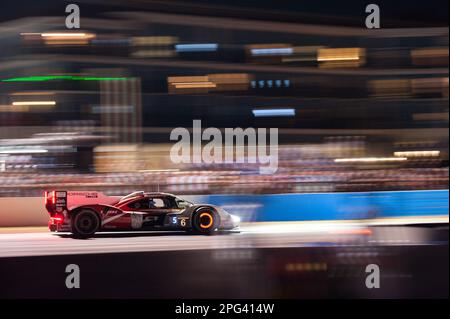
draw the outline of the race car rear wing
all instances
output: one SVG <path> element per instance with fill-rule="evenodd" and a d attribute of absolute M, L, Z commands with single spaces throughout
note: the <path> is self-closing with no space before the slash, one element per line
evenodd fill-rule
<path fill-rule="evenodd" d="M 45 191 L 44 196 L 44 203 L 46 208 L 50 215 L 63 212 L 65 210 L 70 210 L 78 206 L 85 205 L 99 204 L 112 205 L 118 202 L 121 198 L 121 196 L 108 196 L 100 192 L 94 191 L 61 191 L 56 190 L 52 191 Z"/>

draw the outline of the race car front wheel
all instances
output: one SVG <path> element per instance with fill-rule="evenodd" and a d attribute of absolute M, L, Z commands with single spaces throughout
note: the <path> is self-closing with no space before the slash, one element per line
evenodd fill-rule
<path fill-rule="evenodd" d="M 192 220 L 192 225 L 194 233 L 203 234 L 212 234 L 218 228 L 220 223 L 219 216 L 215 210 L 211 208 L 206 207 L 198 210 L 194 213 Z"/>
<path fill-rule="evenodd" d="M 98 216 L 94 211 L 90 210 L 82 210 L 75 213 L 72 217 L 72 221 L 71 225 L 72 233 L 75 238 L 87 238 L 92 237 L 95 233 L 100 227 L 100 220 Z"/>

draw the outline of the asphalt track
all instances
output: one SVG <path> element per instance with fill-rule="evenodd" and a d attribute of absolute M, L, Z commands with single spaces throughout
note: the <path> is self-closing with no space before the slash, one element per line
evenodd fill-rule
<path fill-rule="evenodd" d="M 239 233 L 230 233 L 211 236 L 194 236 L 181 233 L 145 232 L 121 233 L 101 233 L 88 240 L 73 239 L 69 235 L 48 233 L 44 228 L 30 232 L 3 229 L 0 234 L 0 298 L 65 298 L 173 298 L 177 299 L 198 298 L 448 298 L 448 224 L 397 226 L 368 225 L 360 222 L 316 222 L 311 223 L 267 223 L 245 225 Z M 365 284 L 367 264 L 378 264 L 381 270 L 381 289 L 367 289 Z M 68 289 L 65 283 L 68 275 L 65 268 L 70 264 L 78 265 L 81 273 L 81 287 L 77 289 Z"/>
<path fill-rule="evenodd" d="M 94 237 L 86 240 L 74 239 L 68 234 L 57 234 L 46 231 L 30 233 L 12 233 L 0 234 L 0 257 L 48 256 L 55 255 L 95 254 L 110 253 L 168 251 L 193 250 L 211 250 L 237 248 L 265 248 L 335 246 L 399 245 L 419 245 L 448 240 L 448 228 L 442 231 L 416 226 L 385 226 L 369 227 L 364 224 L 356 222 L 347 223 L 313 222 L 311 223 L 261 223 L 242 227 L 239 232 L 224 233 L 212 236 L 191 235 L 180 232 L 119 232 L 99 233 Z"/>

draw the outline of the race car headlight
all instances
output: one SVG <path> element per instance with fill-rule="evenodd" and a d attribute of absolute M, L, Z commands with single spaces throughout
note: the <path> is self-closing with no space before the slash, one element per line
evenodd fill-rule
<path fill-rule="evenodd" d="M 240 217 L 235 215 L 231 215 L 231 216 L 233 223 L 238 224 L 241 222 L 241 218 Z"/>

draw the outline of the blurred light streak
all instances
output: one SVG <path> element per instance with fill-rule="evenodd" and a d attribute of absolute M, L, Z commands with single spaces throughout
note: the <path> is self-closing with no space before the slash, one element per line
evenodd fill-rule
<path fill-rule="evenodd" d="M 0 112 L 27 112 L 29 111 L 29 107 L 27 106 L 19 106 L 21 107 L 15 106 L 14 108 L 14 106 L 10 104 L 8 105 L 0 105 Z"/>
<path fill-rule="evenodd" d="M 139 37 L 132 37 L 131 40 L 133 46 L 164 46 L 171 45 L 179 41 L 179 37 L 169 36 L 141 36 Z"/>
<path fill-rule="evenodd" d="M 147 50 L 138 50 L 132 53 L 132 56 L 137 57 L 147 57 L 152 58 L 167 57 L 171 57 L 175 56 L 175 52 L 171 50 L 157 49 L 149 49 Z"/>
<path fill-rule="evenodd" d="M 46 153 L 49 151 L 45 149 L 11 149 L 9 150 L 0 150 L 0 154 L 31 154 Z"/>
<path fill-rule="evenodd" d="M 171 84 L 181 83 L 190 82 L 196 82 L 194 83 L 202 82 L 206 82 L 208 81 L 208 77 L 207 75 L 205 76 L 169 76 L 167 79 L 168 83 Z"/>
<path fill-rule="evenodd" d="M 54 92 L 45 92 L 37 91 L 34 91 L 30 92 L 18 92 L 10 93 L 10 95 L 15 96 L 28 96 L 45 95 L 53 95 L 56 93 Z"/>
<path fill-rule="evenodd" d="M 216 86 L 217 85 L 211 82 L 182 82 L 180 83 L 174 83 L 175 88 L 179 89 L 188 88 L 215 88 Z"/>
<path fill-rule="evenodd" d="M 252 55 L 290 55 L 294 53 L 294 49 L 292 48 L 255 48 L 250 50 Z"/>
<path fill-rule="evenodd" d="M 84 45 L 89 43 L 89 40 L 95 38 L 97 35 L 89 33 L 62 32 L 55 32 L 51 33 L 42 33 L 41 36 L 44 40 L 45 44 L 52 45 Z"/>
<path fill-rule="evenodd" d="M 359 57 L 331 57 L 327 58 L 323 57 L 322 58 L 318 58 L 318 61 L 342 61 L 355 60 L 359 60 Z"/>
<path fill-rule="evenodd" d="M 203 89 L 197 92 L 207 93 L 210 91 L 232 91 L 247 90 L 249 85 L 250 76 L 245 73 L 226 73 L 224 74 L 211 74 L 200 76 L 172 76 L 167 78 L 169 91 L 175 93 L 190 93 L 193 91 L 182 91 L 186 89 Z"/>
<path fill-rule="evenodd" d="M 86 81 L 104 81 L 123 80 L 127 80 L 130 78 L 122 77 L 105 77 L 83 76 L 61 75 L 49 75 L 47 76 L 36 76 L 18 77 L 3 79 L 2 78 L 1 82 L 37 82 L 57 80 L 65 80 Z"/>
<path fill-rule="evenodd" d="M 241 222 L 241 218 L 239 216 L 235 215 L 231 215 L 231 217 L 234 223 L 240 224 L 239 223 Z"/>
<path fill-rule="evenodd" d="M 437 113 L 414 113 L 413 116 L 413 120 L 418 121 L 449 121 L 449 113 L 447 112 L 441 112 Z"/>
<path fill-rule="evenodd" d="M 357 230 L 362 228 L 366 229 L 364 224 L 345 220 L 339 221 L 306 221 L 284 222 L 268 222 L 242 223 L 241 230 L 250 233 L 271 234 L 284 233 L 335 233 L 344 230 Z"/>
<path fill-rule="evenodd" d="M 437 78 L 419 78 L 411 80 L 411 89 L 413 94 L 417 96 L 418 95 L 423 95 L 430 96 L 432 95 L 436 97 L 448 97 L 449 93 L 449 81 L 448 76 L 444 78 L 441 77 Z"/>
<path fill-rule="evenodd" d="M 218 44 L 216 43 L 207 43 L 203 44 L 176 44 L 174 49 L 178 52 L 206 52 L 217 51 L 218 49 Z"/>
<path fill-rule="evenodd" d="M 334 159 L 334 162 L 340 163 L 351 162 L 380 162 L 399 161 L 405 161 L 408 159 L 405 157 L 367 157 L 365 158 L 348 158 Z"/>
<path fill-rule="evenodd" d="M 321 67 L 359 67 L 365 63 L 364 54 L 365 56 L 365 50 L 362 48 L 319 48 L 318 51 L 317 60 L 320 64 Z"/>
<path fill-rule="evenodd" d="M 92 34 L 82 33 L 42 33 L 41 36 L 43 37 L 62 38 L 70 38 L 75 37 L 80 38 L 84 38 L 92 36 Z"/>
<path fill-rule="evenodd" d="M 179 169 L 151 169 L 147 170 L 139 170 L 139 172 L 146 173 L 146 172 L 150 173 L 157 172 L 178 172 L 181 170 Z"/>
<path fill-rule="evenodd" d="M 291 108 L 287 109 L 256 109 L 252 110 L 253 115 L 256 117 L 278 117 L 295 116 L 295 109 Z"/>
<path fill-rule="evenodd" d="M 369 80 L 368 85 L 373 97 L 410 97 L 411 93 L 411 81 L 408 79 L 385 79 L 381 80 Z"/>
<path fill-rule="evenodd" d="M 394 152 L 394 156 L 399 157 L 435 157 L 440 155 L 440 151 L 436 150 L 431 150 L 429 151 L 400 151 Z"/>
<path fill-rule="evenodd" d="M 406 216 L 400 217 L 380 218 L 376 218 L 371 220 L 367 220 L 367 224 L 371 226 L 380 225 L 402 225 L 425 224 L 432 224 L 449 223 L 449 215 L 444 216 Z"/>
<path fill-rule="evenodd" d="M 293 272 L 298 271 L 298 272 L 317 271 L 326 271 L 328 267 L 326 262 L 315 262 L 311 263 L 287 263 L 285 266 L 285 270 L 289 272 Z"/>
<path fill-rule="evenodd" d="M 233 91 L 246 90 L 248 89 L 249 83 L 251 76 L 246 73 L 221 73 L 219 74 L 208 74 L 207 76 L 209 81 L 213 82 L 216 86 L 215 91 Z"/>
<path fill-rule="evenodd" d="M 54 101 L 23 101 L 19 102 L 12 102 L 12 105 L 15 106 L 24 106 L 22 105 L 37 106 L 41 105 L 43 106 L 56 105 L 56 102 Z"/>
<path fill-rule="evenodd" d="M 342 229 L 333 232 L 334 234 L 338 234 L 355 235 L 365 235 L 369 236 L 373 234 L 372 230 L 368 228 L 362 228 L 360 229 Z"/>
<path fill-rule="evenodd" d="M 140 48 L 132 53 L 132 56 L 139 57 L 148 57 L 152 58 L 165 57 L 173 57 L 176 53 L 173 49 L 172 45 L 179 41 L 178 37 L 168 36 L 144 36 L 140 37 L 133 37 L 131 40 L 132 45 Z"/>
<path fill-rule="evenodd" d="M 420 48 L 411 50 L 411 57 L 413 65 L 422 66 L 443 66 L 448 65 L 449 57 L 449 47 L 438 47 L 436 48 Z"/>

